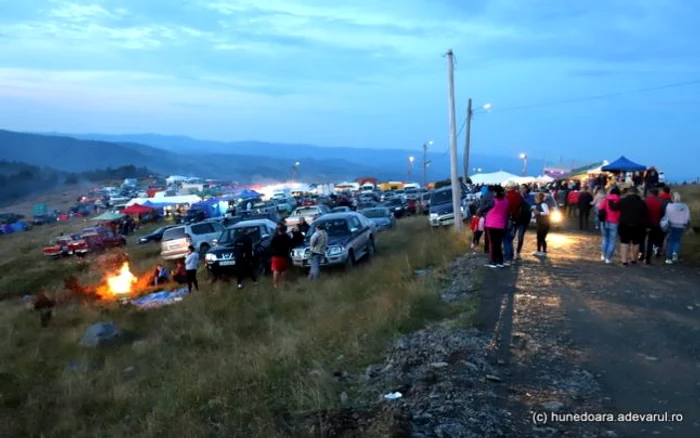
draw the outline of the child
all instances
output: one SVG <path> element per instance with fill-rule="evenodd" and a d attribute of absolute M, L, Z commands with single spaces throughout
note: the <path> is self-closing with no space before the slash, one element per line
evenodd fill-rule
<path fill-rule="evenodd" d="M 473 233 L 473 239 L 471 247 L 472 251 L 475 251 L 479 244 L 481 238 L 484 232 L 484 216 L 480 217 L 475 215 L 471 218 L 470 228 Z"/>

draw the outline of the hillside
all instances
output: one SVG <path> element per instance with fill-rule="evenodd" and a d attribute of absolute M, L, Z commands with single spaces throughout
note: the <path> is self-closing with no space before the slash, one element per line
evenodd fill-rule
<path fill-rule="evenodd" d="M 409 149 L 380 149 L 341 147 L 324 147 L 315 145 L 288 143 L 274 143 L 258 141 L 244 141 L 224 142 L 195 139 L 184 136 L 173 136 L 153 134 L 131 134 L 119 135 L 97 134 L 69 134 L 77 138 L 115 142 L 129 142 L 143 144 L 182 154 L 200 153 L 235 154 L 250 156 L 263 156 L 285 159 L 289 162 L 300 161 L 306 164 L 311 161 L 331 161 L 343 160 L 353 163 L 357 166 L 368 166 L 375 167 L 379 177 L 402 179 L 406 178 L 408 156 L 414 156 L 416 160 L 413 169 L 413 179 L 422 179 L 422 145 L 419 141 Z M 522 162 L 519 158 L 499 156 L 499 151 L 493 150 L 487 154 L 471 152 L 470 162 L 474 168 L 481 168 L 486 172 L 502 170 L 517 174 L 522 171 Z M 449 177 L 449 156 L 446 145 L 435 145 L 430 146 L 427 159 L 431 162 L 428 172 L 428 180 L 441 179 Z M 540 173 L 544 161 L 534 158 L 529 160 L 530 173 Z M 462 143 L 459 144 L 459 170 L 462 171 Z"/>
<path fill-rule="evenodd" d="M 205 177 L 234 179 L 243 183 L 264 180 L 285 180 L 291 177 L 292 162 L 283 155 L 259 147 L 256 154 L 226 153 L 222 151 L 208 150 L 178 152 L 133 142 L 133 137 L 111 142 L 97 139 L 78 139 L 66 135 L 32 134 L 0 130 L 0 158 L 68 172 L 85 172 L 96 168 L 117 167 L 128 165 L 148 168 L 159 173 L 193 175 Z M 393 176 L 372 165 L 360 164 L 340 159 L 309 158 L 304 160 L 303 168 L 299 172 L 299 177 L 304 180 L 331 181 L 353 178 L 360 174 L 382 175 L 387 178 Z"/>

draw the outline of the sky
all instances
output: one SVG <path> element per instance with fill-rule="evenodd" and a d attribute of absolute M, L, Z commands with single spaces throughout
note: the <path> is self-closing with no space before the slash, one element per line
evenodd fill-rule
<path fill-rule="evenodd" d="M 548 0 L 105 0 L 0 0 L 0 128 L 25 131 L 176 134 L 215 140 L 254 140 L 354 147 L 416 149 L 430 139 L 436 152 L 449 148 L 446 50 L 455 52 L 455 84 L 458 128 L 462 125 L 469 96 L 477 109 L 472 123 L 472 151 L 512 157 L 522 153 L 552 162 L 613 160 L 622 154 L 633 160 L 658 167 L 679 179 L 700 177 L 700 43 L 700 3 L 696 0 L 590 0 L 583 2 Z M 477 110 L 488 102 L 492 111 Z"/>

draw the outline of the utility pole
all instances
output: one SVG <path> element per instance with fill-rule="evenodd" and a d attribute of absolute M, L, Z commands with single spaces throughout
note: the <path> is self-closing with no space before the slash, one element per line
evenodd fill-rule
<path fill-rule="evenodd" d="M 471 132 L 471 122 L 473 115 L 472 102 L 472 98 L 469 98 L 468 101 L 467 114 L 466 125 L 465 142 L 463 162 L 464 170 L 464 182 L 466 183 L 468 177 L 469 169 L 470 142 Z"/>
<path fill-rule="evenodd" d="M 422 172 L 422 182 L 423 188 L 427 188 L 427 168 L 429 163 L 427 159 L 427 157 L 428 143 L 426 142 L 423 146 Z"/>
<path fill-rule="evenodd" d="M 451 182 L 453 202 L 454 226 L 454 231 L 461 232 L 462 228 L 461 201 L 461 187 L 458 178 L 458 164 L 457 141 L 455 106 L 454 67 L 453 51 L 451 49 L 447 52 L 448 84 L 448 106 L 450 139 L 450 153 L 451 175 Z"/>

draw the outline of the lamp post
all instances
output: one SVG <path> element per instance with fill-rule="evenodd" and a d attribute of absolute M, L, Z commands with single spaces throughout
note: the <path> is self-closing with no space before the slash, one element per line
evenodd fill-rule
<path fill-rule="evenodd" d="M 413 156 L 409 156 L 408 159 L 407 178 L 407 182 L 410 182 L 410 180 L 413 164 L 415 160 L 415 157 Z"/>
<path fill-rule="evenodd" d="M 465 145 L 463 161 L 464 170 L 464 174 L 465 182 L 468 177 L 469 163 L 470 148 L 471 128 L 471 121 L 476 111 L 483 112 L 487 112 L 491 110 L 492 106 L 489 102 L 481 106 L 475 111 L 472 107 L 472 100 L 470 97 L 468 100 L 467 117 L 466 124 Z"/>
<path fill-rule="evenodd" d="M 523 160 L 523 164 L 522 175 L 525 176 L 526 176 L 527 172 L 527 162 L 528 158 L 527 154 L 523 153 L 522 152 L 519 156 L 519 158 Z"/>
<path fill-rule="evenodd" d="M 298 171 L 300 164 L 299 160 L 292 165 L 292 183 L 294 184 L 296 179 L 298 176 Z"/>
<path fill-rule="evenodd" d="M 427 141 L 429 142 L 424 143 L 422 149 L 423 149 L 422 172 L 422 183 L 423 188 L 427 188 L 427 168 L 429 167 L 430 163 L 430 162 L 427 158 L 427 154 L 428 146 L 432 145 L 434 143 L 431 141 Z"/>

